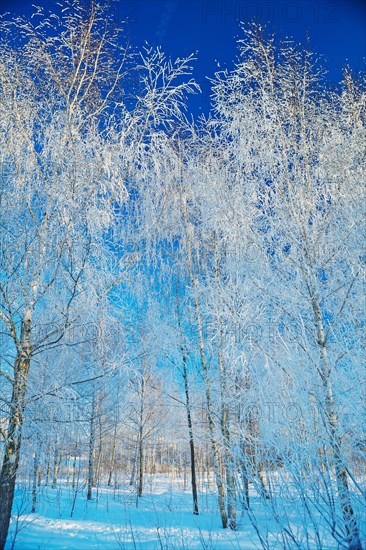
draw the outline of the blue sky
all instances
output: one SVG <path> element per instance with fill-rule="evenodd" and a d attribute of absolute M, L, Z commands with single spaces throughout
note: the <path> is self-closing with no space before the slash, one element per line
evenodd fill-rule
<path fill-rule="evenodd" d="M 297 42 L 304 42 L 308 32 L 311 49 L 324 56 L 324 64 L 329 72 L 329 81 L 336 83 L 341 77 L 342 68 L 347 62 L 355 71 L 365 67 L 364 62 L 366 55 L 366 2 L 359 0 L 117 0 L 113 8 L 115 21 L 129 20 L 128 29 L 132 44 L 140 46 L 146 42 L 162 45 L 167 54 L 173 57 L 181 56 L 197 51 L 198 59 L 195 64 L 194 75 L 201 87 L 204 94 L 191 100 L 190 107 L 196 114 L 209 111 L 209 90 L 206 76 L 212 77 L 215 71 L 232 67 L 237 54 L 236 39 L 241 36 L 240 22 L 256 20 L 267 25 L 279 38 L 292 37 Z M 6 11 L 31 14 L 32 4 L 52 6 L 56 4 L 56 0 L 0 0 L 0 12 Z"/>

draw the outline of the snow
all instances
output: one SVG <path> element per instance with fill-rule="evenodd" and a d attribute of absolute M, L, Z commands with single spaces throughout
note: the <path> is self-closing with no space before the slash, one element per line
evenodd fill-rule
<path fill-rule="evenodd" d="M 5 549 L 10 550 L 17 525 L 19 529 L 13 550 L 53 550 L 70 549 L 74 550 L 99 549 L 147 549 L 188 550 L 203 549 L 220 550 L 239 549 L 248 550 L 261 548 L 261 544 L 246 512 L 239 518 L 239 531 L 223 530 L 220 523 L 215 493 L 206 487 L 199 495 L 200 515 L 195 517 L 192 513 L 192 497 L 188 490 L 183 490 L 183 480 L 173 480 L 168 476 L 161 475 L 148 479 L 146 486 L 146 495 L 139 499 L 137 509 L 135 498 L 127 486 L 116 491 L 105 486 L 98 489 L 98 497 L 88 502 L 86 498 L 86 491 L 78 493 L 72 517 L 71 513 L 74 495 L 72 488 L 63 482 L 58 489 L 42 487 L 36 514 L 28 513 L 30 506 L 30 491 L 17 490 L 12 520 L 7 543 Z M 256 517 L 263 535 L 268 534 L 269 548 L 282 548 L 275 525 L 268 525 L 269 519 L 262 504 L 253 492 L 252 498 L 253 506 L 256 511 Z M 293 503 L 284 501 L 283 506 L 293 525 L 301 528 L 300 516 Z M 323 550 L 335 548 L 334 540 L 323 541 Z M 26 498 L 29 504 L 29 508 L 23 504 Z"/>
<path fill-rule="evenodd" d="M 17 536 L 14 550 L 55 549 L 91 549 L 98 548 L 109 549 L 122 548 L 147 549 L 162 548 L 181 549 L 212 548 L 225 549 L 229 547 L 240 548 L 239 539 L 246 538 L 246 548 L 258 548 L 254 531 L 236 533 L 222 530 L 216 505 L 216 496 L 208 492 L 200 497 L 202 512 L 198 517 L 192 514 L 192 497 L 188 491 L 179 490 L 179 482 L 173 483 L 160 475 L 159 483 L 150 484 L 148 495 L 140 497 L 137 509 L 135 499 L 127 487 L 115 494 L 113 489 L 105 487 L 99 489 L 98 499 L 87 502 L 85 493 L 78 495 L 73 517 L 70 517 L 73 495 L 72 490 L 64 486 L 60 489 L 43 488 L 38 514 L 24 514 L 19 517 L 21 529 Z M 16 504 L 13 509 L 13 516 L 6 550 L 10 550 L 16 523 L 14 515 Z M 16 502 L 22 500 L 22 494 L 19 490 L 16 495 Z"/>

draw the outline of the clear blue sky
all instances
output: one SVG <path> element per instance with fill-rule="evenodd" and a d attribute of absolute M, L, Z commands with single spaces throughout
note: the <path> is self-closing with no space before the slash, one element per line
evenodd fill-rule
<path fill-rule="evenodd" d="M 240 36 L 240 21 L 246 22 L 254 19 L 265 24 L 281 38 L 292 37 L 298 42 L 304 42 L 308 32 L 311 48 L 319 54 L 324 55 L 324 65 L 329 70 L 329 81 L 336 82 L 341 78 L 342 67 L 347 63 L 357 71 L 365 67 L 364 62 L 366 55 L 366 1 L 358 0 L 117 0 L 113 8 L 115 21 L 129 20 L 128 30 L 132 44 L 139 46 L 146 41 L 152 44 L 160 44 L 169 56 L 176 57 L 198 51 L 194 74 L 203 91 L 202 97 L 195 97 L 190 106 L 196 114 L 202 110 L 207 113 L 209 102 L 208 98 L 209 90 L 205 76 L 212 76 L 218 68 L 232 67 L 237 53 L 236 46 L 236 37 Z M 56 4 L 56 0 L 0 0 L 0 12 L 6 11 L 31 14 L 33 4 L 50 7 Z"/>

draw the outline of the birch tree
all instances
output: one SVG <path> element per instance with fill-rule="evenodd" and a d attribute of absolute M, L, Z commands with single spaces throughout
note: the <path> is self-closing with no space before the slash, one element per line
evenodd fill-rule
<path fill-rule="evenodd" d="M 176 78 L 188 74 L 189 60 L 179 60 L 174 66 L 166 60 L 161 52 L 147 51 L 134 66 L 141 74 L 142 89 L 133 90 L 131 102 L 130 54 L 119 29 L 115 30 L 104 7 L 94 2 L 88 10 L 81 2 L 65 2 L 60 16 L 53 14 L 48 16 L 38 9 L 34 23 L 21 19 L 1 22 L 2 41 L 0 54 L 1 120 L 1 157 L 2 175 L 1 198 L 1 321 L 13 350 L 13 364 L 0 374 L 9 385 L 8 410 L 4 457 L 0 478 L 3 501 L 0 518 L 1 549 L 6 541 L 19 459 L 27 383 L 31 361 L 36 355 L 60 342 L 66 330 L 77 318 L 74 308 L 81 293 L 89 293 L 93 298 L 110 290 L 121 279 L 117 264 L 111 269 L 108 259 L 113 253 L 107 238 L 117 206 L 123 204 L 127 197 L 125 184 L 135 146 L 143 150 L 142 141 L 152 127 L 179 113 L 186 91 L 192 91 L 192 85 L 175 82 Z M 49 330 L 39 330 L 40 316 Z M 112 163 L 112 154 L 118 150 L 117 161 Z"/>
<path fill-rule="evenodd" d="M 360 344 L 356 321 L 359 314 L 357 297 L 361 294 L 362 253 L 359 245 L 361 232 L 362 200 L 365 173 L 362 153 L 365 134 L 365 98 L 363 84 L 358 84 L 347 72 L 342 89 L 337 92 L 328 91 L 322 84 L 322 74 L 312 55 L 306 48 L 300 50 L 288 43 L 276 49 L 273 38 L 265 38 L 259 27 L 248 29 L 240 46 L 242 58 L 231 75 L 218 75 L 214 89 L 216 109 L 222 119 L 232 146 L 238 156 L 244 148 L 247 152 L 241 168 L 255 187 L 260 215 L 257 231 L 261 247 L 268 254 L 270 270 L 276 278 L 268 297 L 287 317 L 287 323 L 291 323 L 291 309 L 299 325 L 306 326 L 306 363 L 309 370 L 313 369 L 318 378 L 313 389 L 324 424 L 326 443 L 332 456 L 338 497 L 343 519 L 344 540 L 349 548 L 361 548 L 356 515 L 352 507 L 349 474 L 351 467 L 341 441 L 339 418 L 339 398 L 334 391 L 336 381 L 348 363 L 357 372 Z M 340 338 L 341 325 L 348 327 Z M 304 341 L 298 331 L 298 342 Z"/>

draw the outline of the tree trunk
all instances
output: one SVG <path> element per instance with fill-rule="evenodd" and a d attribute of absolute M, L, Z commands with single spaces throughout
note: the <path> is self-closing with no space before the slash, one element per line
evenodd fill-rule
<path fill-rule="evenodd" d="M 96 465 L 95 474 L 93 482 L 93 486 L 97 488 L 97 495 L 98 493 L 98 489 L 101 480 L 102 460 L 102 452 L 103 448 L 102 441 L 102 418 L 100 414 L 98 418 L 99 430 L 99 441 L 98 448 Z"/>
<path fill-rule="evenodd" d="M 28 311 L 22 323 L 20 344 L 18 350 L 14 366 L 14 380 L 11 400 L 9 424 L 8 428 L 0 477 L 0 492 L 1 496 L 0 517 L 0 550 L 4 548 L 8 532 L 14 495 L 16 477 L 20 456 L 21 442 L 25 402 L 24 402 L 30 363 L 31 350 L 30 337 L 32 314 Z"/>
<path fill-rule="evenodd" d="M 142 373 L 141 386 L 141 399 L 140 414 L 139 437 L 138 445 L 139 445 L 138 455 L 139 459 L 138 472 L 139 472 L 138 483 L 138 489 L 137 493 L 138 497 L 141 497 L 143 492 L 143 487 L 144 465 L 144 460 L 143 437 L 143 424 L 144 410 L 145 384 L 144 373 Z"/>
<path fill-rule="evenodd" d="M 55 489 L 57 488 L 59 471 L 60 466 L 62 457 L 61 453 L 59 451 L 58 447 L 58 443 L 56 442 L 54 457 L 53 480 L 52 484 L 52 488 Z"/>
<path fill-rule="evenodd" d="M 94 457 L 95 435 L 95 427 L 96 405 L 96 396 L 94 391 L 92 401 L 92 407 L 90 421 L 90 431 L 89 444 L 88 467 L 88 479 L 87 500 L 92 500 L 92 494 L 94 475 Z"/>
<path fill-rule="evenodd" d="M 320 349 L 321 365 L 320 374 L 324 391 L 324 401 L 325 411 L 330 437 L 330 445 L 333 452 L 336 480 L 338 492 L 347 539 L 348 550 L 362 550 L 357 522 L 351 502 L 347 472 L 343 461 L 341 445 L 341 440 L 338 429 L 339 423 L 334 401 L 331 381 L 330 380 L 331 368 L 327 354 L 327 343 L 324 330 L 322 314 L 315 292 L 312 292 L 312 307 L 315 319 L 317 331 L 317 342 Z"/>
<path fill-rule="evenodd" d="M 214 469 L 218 493 L 218 502 L 223 528 L 227 528 L 227 516 L 225 506 L 225 490 L 220 470 L 220 463 L 219 450 L 217 442 L 216 429 L 213 418 L 213 410 L 211 394 L 211 387 L 207 369 L 206 367 L 205 375 L 206 397 L 208 412 L 208 420 L 214 463 Z"/>
<path fill-rule="evenodd" d="M 51 472 L 50 457 L 50 447 L 48 450 L 47 466 L 46 469 L 46 474 L 45 485 L 48 486 L 49 484 Z"/>
<path fill-rule="evenodd" d="M 227 488 L 228 508 L 227 510 L 229 525 L 232 530 L 236 530 L 236 493 L 234 467 L 234 463 L 231 450 L 230 429 L 230 424 L 226 380 L 227 374 L 222 353 L 222 333 L 221 322 L 217 314 L 218 319 L 219 341 L 219 345 L 218 362 L 220 374 L 221 408 L 221 429 L 224 442 L 224 456 L 226 480 Z"/>
<path fill-rule="evenodd" d="M 143 493 L 143 486 L 144 466 L 144 452 L 143 447 L 142 438 L 140 435 L 139 444 L 139 468 L 138 489 L 138 496 L 141 497 Z"/>
<path fill-rule="evenodd" d="M 249 507 L 250 502 L 249 495 L 249 478 L 245 458 L 246 447 L 245 443 L 244 430 L 244 422 L 242 409 L 241 404 L 241 400 L 238 396 L 242 388 L 242 384 L 240 383 L 241 377 L 241 373 L 239 376 L 237 372 L 235 379 L 235 387 L 237 399 L 237 406 L 236 411 L 238 427 L 239 437 L 238 445 L 239 451 L 239 463 L 242 485 L 243 493 L 243 497 L 242 504 L 244 508 Z"/>
<path fill-rule="evenodd" d="M 41 488 L 43 473 L 43 466 L 40 466 L 38 470 L 38 486 L 39 490 Z"/>
<path fill-rule="evenodd" d="M 193 515 L 199 515 L 198 502 L 198 495 L 197 488 L 196 471 L 195 454 L 195 450 L 193 432 L 193 428 L 191 414 L 189 391 L 187 371 L 186 360 L 185 354 L 183 356 L 183 363 L 184 367 L 183 374 L 185 389 L 186 406 L 187 420 L 189 436 L 190 453 L 191 471 L 191 480 L 193 503 Z"/>
<path fill-rule="evenodd" d="M 67 455 L 66 464 L 67 474 L 67 478 L 66 482 L 68 486 L 69 485 L 71 472 L 71 456 L 69 452 Z"/>
<path fill-rule="evenodd" d="M 39 458 L 39 452 L 38 443 L 34 453 L 33 466 L 33 475 L 32 496 L 32 508 L 30 512 L 35 513 L 36 509 L 37 497 L 37 488 L 39 487 L 38 480 Z"/>
<path fill-rule="evenodd" d="M 72 488 L 74 491 L 76 484 L 76 463 L 77 461 L 76 450 L 73 458 L 72 475 Z"/>
<path fill-rule="evenodd" d="M 108 478 L 108 482 L 107 483 L 110 488 L 112 485 L 112 478 L 114 470 L 116 447 L 116 445 L 117 423 L 116 422 L 114 429 L 111 454 L 110 465 Z"/>
<path fill-rule="evenodd" d="M 205 389 L 209 428 L 214 464 L 215 477 L 218 491 L 218 502 L 223 528 L 227 528 L 227 516 L 225 506 L 225 489 L 220 471 L 219 460 L 219 452 L 217 440 L 216 427 L 214 421 L 209 373 L 206 361 L 204 341 L 199 301 L 197 295 L 194 296 L 194 303 L 196 316 L 197 330 L 199 341 L 199 347 L 201 366 L 205 385 Z M 194 294 L 196 291 L 196 281 L 194 276 L 192 256 L 191 241 L 188 225 L 188 218 L 185 198 L 183 192 L 181 194 L 183 215 L 185 223 L 186 235 L 186 247 L 189 273 L 191 285 Z"/>
<path fill-rule="evenodd" d="M 189 437 L 191 472 L 191 481 L 193 504 L 193 515 L 199 515 L 197 485 L 196 472 L 195 449 L 194 443 L 193 428 L 191 412 L 187 365 L 187 359 L 183 344 L 183 339 L 178 302 L 178 291 L 177 294 L 177 319 L 180 336 L 183 368 L 183 376 L 185 391 L 185 400 L 187 419 Z M 185 467 L 184 469 L 184 485 L 185 483 Z"/>

